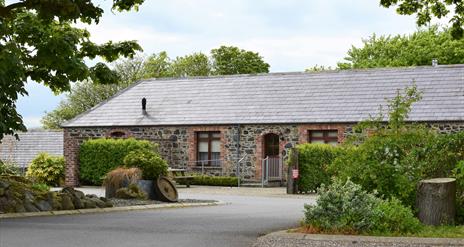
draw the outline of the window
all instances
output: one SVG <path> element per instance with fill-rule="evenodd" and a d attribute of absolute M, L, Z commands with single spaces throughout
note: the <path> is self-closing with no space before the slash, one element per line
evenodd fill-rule
<path fill-rule="evenodd" d="M 310 129 L 309 134 L 308 142 L 313 143 L 323 143 L 327 144 L 336 145 L 338 144 L 338 131 L 336 130 L 311 130 Z"/>
<path fill-rule="evenodd" d="M 110 137 L 113 138 L 124 138 L 126 135 L 127 134 L 121 131 L 114 131 L 110 133 Z"/>
<path fill-rule="evenodd" d="M 220 147 L 221 143 L 220 138 L 220 132 L 197 132 L 197 159 L 199 162 L 198 166 L 202 163 L 206 165 L 219 166 L 220 164 Z"/>

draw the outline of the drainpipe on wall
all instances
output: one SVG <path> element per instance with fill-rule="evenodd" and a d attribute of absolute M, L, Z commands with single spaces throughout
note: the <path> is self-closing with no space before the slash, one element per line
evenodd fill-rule
<path fill-rule="evenodd" d="M 236 167 L 237 165 L 236 171 L 236 175 L 238 179 L 238 187 L 240 187 L 240 175 L 241 177 L 240 170 L 240 151 L 241 147 L 240 146 L 241 128 L 240 124 L 237 124 L 237 156 L 236 158 L 237 162 Z"/>

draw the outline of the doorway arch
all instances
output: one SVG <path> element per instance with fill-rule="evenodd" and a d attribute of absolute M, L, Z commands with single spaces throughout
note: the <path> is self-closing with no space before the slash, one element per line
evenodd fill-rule
<path fill-rule="evenodd" d="M 263 139 L 263 158 L 270 157 L 270 158 L 274 158 L 279 157 L 280 154 L 279 135 L 273 133 L 269 133 L 265 135 Z"/>

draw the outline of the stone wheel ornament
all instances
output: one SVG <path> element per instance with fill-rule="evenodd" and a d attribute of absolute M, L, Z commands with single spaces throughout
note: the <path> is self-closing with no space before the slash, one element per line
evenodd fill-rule
<path fill-rule="evenodd" d="M 155 186 L 154 184 L 156 194 L 158 199 L 162 201 L 169 202 L 177 202 L 178 198 L 178 193 L 176 188 L 172 181 L 168 178 L 163 176 L 160 176 L 156 181 Z"/>

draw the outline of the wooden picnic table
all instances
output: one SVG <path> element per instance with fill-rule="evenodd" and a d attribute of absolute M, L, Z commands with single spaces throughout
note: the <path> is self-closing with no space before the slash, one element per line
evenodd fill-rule
<path fill-rule="evenodd" d="M 178 183 L 181 183 L 186 185 L 188 189 L 190 187 L 190 183 L 193 181 L 194 177 L 192 176 L 186 175 L 186 169 L 179 169 L 169 168 L 168 171 L 172 176 L 174 180 Z"/>

